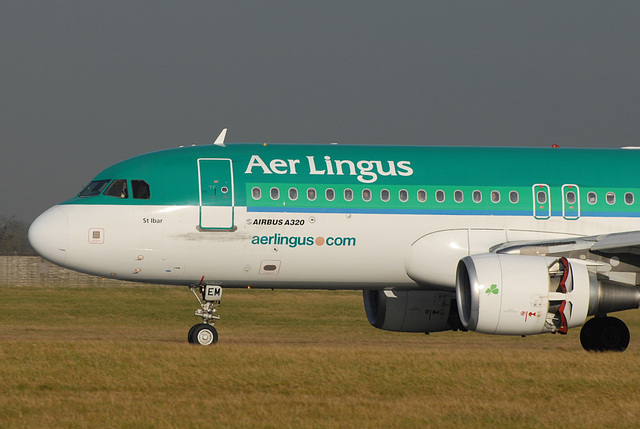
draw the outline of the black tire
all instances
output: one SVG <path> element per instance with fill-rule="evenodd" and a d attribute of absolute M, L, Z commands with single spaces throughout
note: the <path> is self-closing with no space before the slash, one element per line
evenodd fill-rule
<path fill-rule="evenodd" d="M 216 329 L 212 326 L 208 324 L 201 323 L 196 325 L 192 327 L 189 333 L 189 342 L 193 344 L 197 344 L 207 346 L 207 345 L 216 344 L 218 341 L 218 334 Z"/>
<path fill-rule="evenodd" d="M 614 317 L 606 317 L 602 318 L 593 318 L 583 325 L 580 335 L 580 340 L 584 349 L 588 351 L 597 351 L 601 352 L 610 351 L 615 351 L 622 352 L 627 348 L 630 340 L 630 336 L 628 328 L 624 322 Z"/>
<path fill-rule="evenodd" d="M 614 317 L 607 317 L 601 320 L 601 325 L 599 333 L 599 342 L 602 347 L 602 351 L 613 351 L 622 352 L 627 348 L 630 340 L 630 334 L 627 325 L 619 319 Z"/>

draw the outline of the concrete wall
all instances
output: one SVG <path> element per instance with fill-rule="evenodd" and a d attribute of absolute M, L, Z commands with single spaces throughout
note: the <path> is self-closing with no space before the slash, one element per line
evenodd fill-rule
<path fill-rule="evenodd" d="M 140 285 L 140 283 L 126 282 L 83 274 L 63 268 L 49 262 L 38 256 L 0 256 L 0 286 L 34 286 L 38 285 L 51 286 L 96 286 L 119 285 Z"/>

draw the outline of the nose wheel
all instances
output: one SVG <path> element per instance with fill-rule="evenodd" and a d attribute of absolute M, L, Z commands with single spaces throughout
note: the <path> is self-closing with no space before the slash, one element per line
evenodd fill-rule
<path fill-rule="evenodd" d="M 207 346 L 218 342 L 218 333 L 214 326 L 206 323 L 201 323 L 193 326 L 190 330 L 188 336 L 188 342 L 192 344 L 197 344 Z"/>
<path fill-rule="evenodd" d="M 221 318 L 217 313 L 217 307 L 221 305 L 222 287 L 218 285 L 197 285 L 193 286 L 188 286 L 200 304 L 200 308 L 195 311 L 194 315 L 202 318 L 202 323 L 196 324 L 189 330 L 188 337 L 188 342 L 192 344 L 197 344 L 207 346 L 218 342 L 218 333 L 214 326 L 215 322 Z"/>

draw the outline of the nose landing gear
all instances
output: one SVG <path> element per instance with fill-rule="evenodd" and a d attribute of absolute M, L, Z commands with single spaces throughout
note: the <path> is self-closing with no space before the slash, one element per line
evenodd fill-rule
<path fill-rule="evenodd" d="M 202 322 L 193 326 L 188 333 L 188 342 L 192 344 L 207 345 L 218 343 L 218 333 L 214 326 L 215 322 L 220 319 L 216 307 L 219 307 L 221 303 L 222 287 L 218 285 L 201 285 L 188 286 L 191 291 L 199 302 L 201 308 L 196 310 L 194 314 L 202 318 Z"/>

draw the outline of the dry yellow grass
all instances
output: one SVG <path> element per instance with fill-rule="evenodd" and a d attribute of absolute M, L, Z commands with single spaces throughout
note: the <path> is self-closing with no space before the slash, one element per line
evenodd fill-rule
<path fill-rule="evenodd" d="M 219 345 L 209 348 L 186 344 L 187 329 L 198 320 L 190 316 L 196 302 L 185 288 L 43 288 L 24 289 L 1 287 L 0 296 L 0 427 L 14 428 L 31 427 L 138 427 L 199 428 L 209 425 L 220 427 L 543 427 L 634 427 L 640 420 L 640 318 L 637 311 L 623 314 L 632 331 L 632 342 L 625 354 L 586 353 L 579 346 L 577 330 L 566 336 L 498 337 L 456 332 L 425 335 L 389 333 L 377 330 L 367 324 L 359 292 L 225 291 Z"/>

